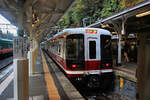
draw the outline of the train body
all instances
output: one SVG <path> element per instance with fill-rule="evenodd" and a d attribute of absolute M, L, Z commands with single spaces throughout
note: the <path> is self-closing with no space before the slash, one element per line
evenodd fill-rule
<path fill-rule="evenodd" d="M 106 74 L 107 73 L 112 73 L 112 65 L 111 46 L 111 35 L 109 31 L 101 29 L 95 28 L 73 28 L 69 29 L 66 29 L 59 33 L 55 35 L 46 42 L 45 42 L 47 50 L 49 54 L 57 63 L 63 70 L 69 78 L 78 77 L 82 78 L 84 77 L 91 76 L 93 81 L 94 80 L 98 78 L 97 77 L 102 76 Z M 97 76 L 96 77 L 92 77 L 95 76 Z"/>
<path fill-rule="evenodd" d="M 0 58 L 2 58 L 10 56 L 13 54 L 13 41 L 8 39 L 4 39 L 0 38 Z"/>

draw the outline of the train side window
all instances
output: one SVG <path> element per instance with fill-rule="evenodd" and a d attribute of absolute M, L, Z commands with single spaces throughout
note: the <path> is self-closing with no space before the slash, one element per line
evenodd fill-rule
<path fill-rule="evenodd" d="M 2 49 L 5 49 L 5 44 L 2 44 Z"/>
<path fill-rule="evenodd" d="M 61 55 L 61 45 L 63 44 L 59 44 L 59 52 Z"/>
<path fill-rule="evenodd" d="M 61 52 L 61 44 L 59 42 L 58 47 L 58 53 L 60 56 Z"/>
<path fill-rule="evenodd" d="M 92 59 L 96 59 L 96 41 L 89 41 L 89 58 Z"/>

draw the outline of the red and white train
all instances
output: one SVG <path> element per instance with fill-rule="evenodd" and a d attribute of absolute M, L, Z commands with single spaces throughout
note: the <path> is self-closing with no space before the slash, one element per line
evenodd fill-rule
<path fill-rule="evenodd" d="M 106 74 L 111 73 L 112 73 L 112 65 L 111 46 L 111 35 L 109 31 L 103 29 L 95 28 L 70 28 L 62 31 L 55 35 L 46 42 L 44 43 L 47 45 L 47 49 L 49 54 L 58 64 L 64 71 L 67 75 L 69 77 L 80 77 L 93 76 L 100 77 Z M 96 78 L 92 77 L 92 80 L 96 80 L 94 79 Z"/>

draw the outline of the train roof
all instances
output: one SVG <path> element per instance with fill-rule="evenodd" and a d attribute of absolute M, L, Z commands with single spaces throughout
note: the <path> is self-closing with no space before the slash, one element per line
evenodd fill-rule
<path fill-rule="evenodd" d="M 104 29 L 98 28 L 69 28 L 65 29 L 52 37 L 47 40 L 50 40 L 54 38 L 58 37 L 65 34 L 67 35 L 69 33 L 85 33 L 85 31 L 89 29 L 90 30 L 97 30 L 99 34 L 111 35 L 109 34 L 112 34 L 108 31 Z"/>
<path fill-rule="evenodd" d="M 10 42 L 14 41 L 9 39 L 0 38 L 0 41 Z"/>
<path fill-rule="evenodd" d="M 130 35 L 126 38 L 129 39 L 136 39 L 136 36 L 132 35 Z M 112 35 L 111 39 L 114 40 L 119 38 L 118 35 Z M 122 35 L 122 38 L 124 38 L 124 35 Z"/>

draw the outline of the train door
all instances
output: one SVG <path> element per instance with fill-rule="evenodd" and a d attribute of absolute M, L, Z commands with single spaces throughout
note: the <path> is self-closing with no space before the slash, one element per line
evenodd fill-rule
<path fill-rule="evenodd" d="M 98 50 L 99 52 L 98 47 L 98 39 L 97 38 L 93 39 L 94 38 L 89 38 L 87 44 L 87 48 L 88 46 L 87 50 L 88 56 L 87 55 L 86 67 L 85 65 L 87 71 L 88 70 L 99 70 L 100 69 L 100 61 L 98 60 L 99 58 L 98 54 L 99 54 Z M 94 71 L 92 72 L 95 72 L 90 74 L 99 74 L 99 71 L 98 72 Z"/>

